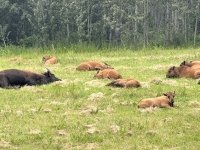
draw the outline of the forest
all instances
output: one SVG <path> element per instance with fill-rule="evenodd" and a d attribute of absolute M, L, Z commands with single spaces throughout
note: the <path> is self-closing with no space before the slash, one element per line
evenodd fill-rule
<path fill-rule="evenodd" d="M 9 45 L 38 46 L 44 46 L 54 44 L 63 44 L 67 45 L 72 44 L 83 43 L 94 44 L 100 48 L 105 45 L 120 46 L 142 47 L 155 46 L 188 46 L 186 45 L 198 46 L 200 42 L 200 0 L 119 0 L 40 0 L 0 0 L 0 45 L 5 46 Z"/>

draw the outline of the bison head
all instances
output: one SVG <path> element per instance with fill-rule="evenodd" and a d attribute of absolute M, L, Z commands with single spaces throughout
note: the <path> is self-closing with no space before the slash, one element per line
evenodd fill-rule
<path fill-rule="evenodd" d="M 179 76 L 179 72 L 178 67 L 172 66 L 174 67 L 169 68 L 169 69 L 166 75 L 167 78 L 178 78 Z"/>
<path fill-rule="evenodd" d="M 104 64 L 103 69 L 115 69 L 112 67 L 108 64 L 104 62 L 103 61 Z"/>
<path fill-rule="evenodd" d="M 95 67 L 94 70 L 98 70 L 111 69 L 115 69 L 106 63 L 104 61 L 102 66 Z"/>
<path fill-rule="evenodd" d="M 44 56 L 42 59 L 43 64 L 44 63 L 49 59 L 52 57 L 50 56 Z"/>
<path fill-rule="evenodd" d="M 180 67 L 185 66 L 189 66 L 190 68 L 191 64 L 191 60 L 190 62 L 187 61 L 183 61 L 180 65 Z"/>
<path fill-rule="evenodd" d="M 174 105 L 174 98 L 176 94 L 175 95 L 175 91 L 173 92 L 171 92 L 163 93 L 163 95 L 168 97 L 169 101 L 169 104 L 172 108 Z"/>
<path fill-rule="evenodd" d="M 96 71 L 98 72 L 92 77 L 95 78 L 99 78 L 100 76 L 99 72 L 100 74 L 100 70 Z"/>
<path fill-rule="evenodd" d="M 51 72 L 48 68 L 47 71 L 44 73 L 42 74 L 44 75 L 46 80 L 47 80 L 48 83 L 57 81 L 61 81 L 62 80 L 58 78 L 52 73 Z"/>

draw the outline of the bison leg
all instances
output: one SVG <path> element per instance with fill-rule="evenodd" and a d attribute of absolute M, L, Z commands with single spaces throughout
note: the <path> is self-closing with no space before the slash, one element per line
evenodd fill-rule
<path fill-rule="evenodd" d="M 7 78 L 6 77 L 2 77 L 1 79 L 0 77 L 0 87 L 4 88 L 8 88 L 9 86 L 9 82 Z"/>
<path fill-rule="evenodd" d="M 161 104 L 161 106 L 159 107 L 164 108 L 172 108 L 167 104 Z"/>
<path fill-rule="evenodd" d="M 196 80 L 197 79 L 200 78 L 200 71 L 196 71 L 198 72 L 195 72 L 194 76 Z"/>
<path fill-rule="evenodd" d="M 33 79 L 29 79 L 31 78 L 27 79 L 27 85 L 31 85 L 30 86 L 34 85 L 38 85 L 39 83 L 39 82 Z"/>

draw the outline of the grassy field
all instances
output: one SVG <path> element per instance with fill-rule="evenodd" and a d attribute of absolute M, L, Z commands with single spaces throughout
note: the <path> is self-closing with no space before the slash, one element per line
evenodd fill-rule
<path fill-rule="evenodd" d="M 183 50 L 185 49 L 169 50 L 156 49 L 154 50 L 140 50 L 136 51 L 126 50 L 113 50 L 107 51 L 103 50 L 93 51 L 95 50 L 81 51 L 70 49 L 39 51 L 39 49 L 31 49 L 25 50 L 18 48 L 9 48 L 5 49 L 0 49 L 0 70 L 11 68 L 30 70 L 36 72 L 44 72 L 46 67 L 50 69 L 57 76 L 63 81 L 47 85 L 31 87 L 27 86 L 20 89 L 0 89 L 0 149 L 25 149 L 29 150 L 50 149 L 82 149 L 121 150 L 185 150 L 198 150 L 200 146 L 200 85 L 198 85 L 196 80 L 188 79 L 165 79 L 167 69 L 173 65 L 178 65 L 184 60 L 200 60 L 200 49 Z M 95 72 L 79 72 L 75 70 L 76 66 L 81 62 L 87 60 L 97 60 L 104 61 L 111 65 L 122 74 L 124 78 L 133 78 L 139 80 L 142 84 L 142 88 L 134 89 L 123 89 L 104 87 L 110 80 L 97 80 L 93 79 Z M 144 111 L 137 110 L 137 104 L 141 99 L 145 98 L 158 96 L 167 91 L 176 91 L 175 103 L 176 107 L 172 109 L 159 109 Z M 41 59 L 46 54 L 54 55 L 59 58 L 60 63 L 52 66 L 46 66 L 41 63 Z M 157 85 L 153 80 L 163 81 Z"/>

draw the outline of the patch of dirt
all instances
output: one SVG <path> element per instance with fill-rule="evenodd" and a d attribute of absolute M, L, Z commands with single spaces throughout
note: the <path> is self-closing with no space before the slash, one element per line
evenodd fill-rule
<path fill-rule="evenodd" d="M 98 145 L 99 144 L 93 143 L 88 143 L 86 146 L 86 150 L 93 150 L 97 149 Z"/>
<path fill-rule="evenodd" d="M 173 86 L 178 86 L 178 84 L 176 80 L 166 79 L 161 82 L 164 84 L 165 84 Z"/>
<path fill-rule="evenodd" d="M 85 115 L 96 114 L 98 112 L 98 108 L 94 106 L 87 106 L 87 107 L 82 110 L 81 110 L 80 114 Z"/>
<path fill-rule="evenodd" d="M 133 135 L 133 131 L 132 130 L 128 130 L 127 132 L 127 136 L 132 136 Z"/>
<path fill-rule="evenodd" d="M 151 79 L 150 83 L 157 84 L 157 85 L 163 82 L 160 78 L 156 78 L 152 80 Z"/>
<path fill-rule="evenodd" d="M 21 110 L 17 110 L 16 113 L 17 116 L 20 117 L 18 116 L 23 116 L 23 112 Z"/>
<path fill-rule="evenodd" d="M 124 101 L 119 103 L 124 106 L 129 106 L 133 105 L 133 102 L 129 101 Z"/>
<path fill-rule="evenodd" d="M 41 134 L 41 130 L 39 129 L 31 129 L 29 132 L 30 135 L 37 135 Z"/>
<path fill-rule="evenodd" d="M 110 96 L 113 98 L 119 98 L 117 97 L 121 94 L 117 93 L 114 93 Z"/>
<path fill-rule="evenodd" d="M 49 103 L 52 105 L 59 106 L 61 105 L 64 105 L 66 103 L 62 103 L 58 101 L 53 101 Z"/>
<path fill-rule="evenodd" d="M 0 148 L 6 148 L 11 147 L 10 143 L 6 141 L 2 140 L 0 140 Z"/>
<path fill-rule="evenodd" d="M 87 125 L 84 125 L 84 126 L 86 129 L 86 133 L 90 134 L 99 133 L 99 132 L 95 126 L 95 124 L 91 124 Z"/>
<path fill-rule="evenodd" d="M 147 82 L 140 82 L 142 88 L 150 88 L 150 84 Z"/>
<path fill-rule="evenodd" d="M 100 112 L 110 114 L 114 112 L 114 110 L 109 104 L 106 109 L 100 110 L 99 109 Z"/>
<path fill-rule="evenodd" d="M 32 113 L 36 113 L 38 110 L 35 108 L 30 108 L 32 109 L 27 110 Z"/>
<path fill-rule="evenodd" d="M 96 93 L 92 93 L 88 98 L 88 100 L 97 101 L 95 100 L 100 100 L 100 99 L 104 98 L 104 94 L 100 92 Z"/>
<path fill-rule="evenodd" d="M 57 135 L 61 136 L 65 136 L 67 134 L 65 130 L 57 130 Z"/>
<path fill-rule="evenodd" d="M 155 136 L 157 133 L 157 131 L 151 130 L 147 131 L 145 134 L 151 136 Z"/>
<path fill-rule="evenodd" d="M 26 61 L 21 57 L 13 57 L 9 59 L 10 62 L 17 63 L 22 63 Z"/>
<path fill-rule="evenodd" d="M 49 113 L 52 112 L 52 109 L 48 108 L 44 108 L 43 110 L 45 113 Z"/>
<path fill-rule="evenodd" d="M 191 102 L 190 101 L 188 105 L 190 106 L 188 107 L 195 108 L 200 108 L 200 101 L 192 101 Z"/>
<path fill-rule="evenodd" d="M 120 131 L 120 126 L 116 125 L 111 125 L 110 128 L 112 132 L 112 133 L 116 133 Z"/>

